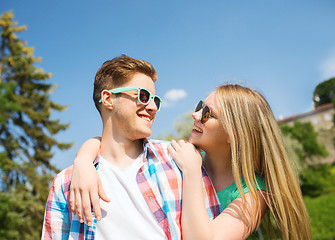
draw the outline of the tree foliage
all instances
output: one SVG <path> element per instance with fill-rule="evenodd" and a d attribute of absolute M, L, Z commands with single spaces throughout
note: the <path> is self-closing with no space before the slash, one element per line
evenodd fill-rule
<path fill-rule="evenodd" d="M 194 121 L 192 117 L 192 111 L 188 111 L 190 112 L 187 112 L 177 118 L 174 123 L 174 129 L 176 130 L 177 134 L 166 133 L 161 136 L 158 136 L 159 139 L 163 139 L 168 141 L 181 139 L 188 140 L 191 134 L 192 129 L 193 127 L 193 123 Z"/>
<path fill-rule="evenodd" d="M 302 180 L 302 184 L 301 186 L 303 194 L 306 196 L 316 197 L 331 192 L 335 192 L 335 174 L 332 173 L 332 168 L 330 164 L 324 163 L 325 164 L 320 164 L 312 165 L 307 168 L 305 168 L 303 173 L 301 176 Z"/>
<path fill-rule="evenodd" d="M 335 190 L 335 179 L 333 175 L 330 170 L 331 169 L 329 165 L 320 163 L 319 159 L 320 159 L 329 155 L 325 147 L 319 142 L 317 138 L 318 134 L 314 129 L 313 125 L 310 123 L 295 122 L 293 126 L 281 125 L 281 128 L 284 134 L 285 135 L 297 140 L 301 144 L 302 148 L 293 148 L 293 149 L 300 160 L 300 167 L 299 171 L 300 175 L 300 182 L 302 191 L 305 196 L 315 197 L 326 193 Z"/>
<path fill-rule="evenodd" d="M 297 149 L 297 154 L 303 162 L 307 160 L 307 159 L 312 160 L 322 157 L 328 156 L 328 153 L 325 147 L 321 144 L 319 142 L 317 138 L 318 134 L 315 130 L 313 126 L 310 122 L 302 122 L 296 121 L 293 126 L 285 125 L 280 126 L 282 131 L 284 135 L 288 135 L 297 140 L 302 146 L 302 151 Z"/>
<path fill-rule="evenodd" d="M 305 162 L 303 159 L 303 149 L 302 145 L 298 140 L 287 134 L 283 136 L 283 138 L 286 150 L 289 158 L 295 171 L 296 171 L 298 175 L 300 175 L 305 167 Z"/>
<path fill-rule="evenodd" d="M 174 126 L 177 132 L 178 132 L 179 138 L 181 138 L 185 140 L 188 140 L 191 134 L 193 127 L 194 120 L 192 117 L 192 115 L 193 111 L 188 111 L 190 112 L 187 112 L 181 116 L 176 119 Z"/>
<path fill-rule="evenodd" d="M 0 127 L 0 197 L 2 205 L 0 209 L 1 214 L 0 223 L 6 230 L 1 230 L 0 235 L 6 239 L 32 239 L 39 236 L 43 218 L 43 211 L 49 188 L 49 183 L 57 169 L 50 162 L 53 155 L 52 148 L 68 149 L 72 144 L 58 142 L 53 135 L 67 128 L 69 124 L 62 124 L 59 120 L 50 118 L 52 111 L 62 111 L 67 108 L 50 100 L 50 94 L 56 86 L 46 81 L 51 77 L 51 73 L 46 73 L 40 68 L 35 65 L 42 59 L 34 56 L 32 47 L 28 47 L 26 43 L 18 38 L 16 34 L 26 30 L 26 26 L 18 26 L 17 22 L 13 21 L 14 16 L 12 12 L 7 12 L 0 16 L 0 32 L 1 36 L 0 43 Z"/>
<path fill-rule="evenodd" d="M 316 107 L 321 106 L 321 105 L 334 102 L 335 96 L 335 78 L 331 78 L 331 79 L 325 81 L 318 84 L 313 93 L 313 98 L 315 108 Z"/>

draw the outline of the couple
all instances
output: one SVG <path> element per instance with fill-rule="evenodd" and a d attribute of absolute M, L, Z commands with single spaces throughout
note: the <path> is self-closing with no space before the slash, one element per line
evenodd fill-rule
<path fill-rule="evenodd" d="M 155 93 L 156 70 L 149 63 L 122 55 L 104 63 L 95 76 L 93 99 L 103 121 L 102 139 L 89 139 L 81 148 L 75 161 L 74 167 L 69 167 L 57 175 L 52 184 L 47 203 L 43 227 L 42 239 L 216 239 L 246 239 L 259 225 L 262 218 L 276 225 L 276 231 L 284 239 L 311 239 L 310 226 L 307 212 L 303 202 L 297 179 L 293 172 L 286 154 L 280 131 L 268 103 L 258 92 L 238 85 L 221 85 L 204 100 L 200 101 L 193 114 L 194 126 L 188 143 L 182 140 L 167 142 L 146 139 L 151 135 L 151 125 L 161 105 L 161 100 Z M 92 216 L 90 200 L 95 214 Z M 202 157 L 199 148 L 206 153 Z M 99 200 L 98 193 L 104 201 Z M 86 220 L 84 224 L 84 212 Z"/>

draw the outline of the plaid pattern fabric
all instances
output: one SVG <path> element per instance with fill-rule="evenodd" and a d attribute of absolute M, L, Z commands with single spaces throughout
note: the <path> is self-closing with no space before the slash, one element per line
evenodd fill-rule
<path fill-rule="evenodd" d="M 182 196 L 182 175 L 176 164 L 168 153 L 167 146 L 171 143 L 163 141 L 144 139 L 144 155 L 142 165 L 137 175 L 137 181 L 140 189 L 149 207 L 153 213 L 159 224 L 165 232 L 166 238 L 170 240 L 181 239 L 181 218 Z M 46 240 L 51 239 L 95 239 L 96 220 L 93 214 L 93 224 L 90 228 L 85 223 L 81 224 L 78 219 L 78 216 L 71 214 L 69 203 L 70 193 L 70 183 L 73 167 L 72 165 L 57 175 L 52 184 L 47 202 L 43 226 L 42 239 Z M 221 210 L 215 191 L 207 174 L 203 168 L 203 183 L 207 194 L 206 203 L 208 216 L 212 219 L 219 215 Z M 96 161 L 98 164 L 99 156 Z"/>

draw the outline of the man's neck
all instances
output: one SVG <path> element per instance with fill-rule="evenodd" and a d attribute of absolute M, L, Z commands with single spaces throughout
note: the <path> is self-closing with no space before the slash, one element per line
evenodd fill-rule
<path fill-rule="evenodd" d="M 143 150 L 143 140 L 139 139 L 132 141 L 128 139 L 114 137 L 111 133 L 102 134 L 101 144 L 100 155 L 105 159 L 114 165 L 121 168 L 125 168 L 131 165 L 137 158 Z"/>

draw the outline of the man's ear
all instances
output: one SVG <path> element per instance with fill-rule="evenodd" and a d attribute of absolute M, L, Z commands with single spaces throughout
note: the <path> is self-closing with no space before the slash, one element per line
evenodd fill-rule
<path fill-rule="evenodd" d="M 103 90 L 101 93 L 101 102 L 104 106 L 110 110 L 114 109 L 113 108 L 113 98 L 111 93 L 107 90 Z"/>

